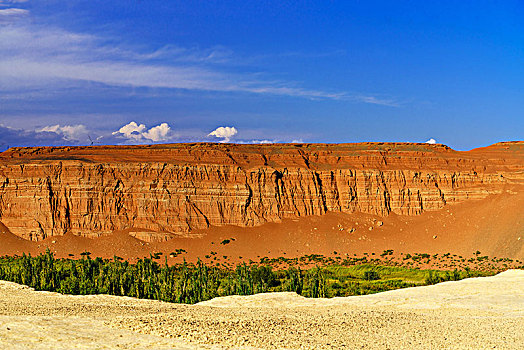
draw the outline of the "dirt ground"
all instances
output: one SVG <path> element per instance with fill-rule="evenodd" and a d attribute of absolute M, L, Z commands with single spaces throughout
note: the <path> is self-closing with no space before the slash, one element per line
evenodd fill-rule
<path fill-rule="evenodd" d="M 521 349 L 524 342 L 524 270 L 509 270 L 496 276 L 441 283 L 437 285 L 397 290 L 373 295 L 327 299 L 307 299 L 292 293 L 261 294 L 247 297 L 234 296 L 219 298 L 191 306 L 103 295 L 91 296 L 67 296 L 54 293 L 36 291 L 13 283 L 0 281 L 0 348 L 19 349 L 231 349 L 456 349 Z"/>

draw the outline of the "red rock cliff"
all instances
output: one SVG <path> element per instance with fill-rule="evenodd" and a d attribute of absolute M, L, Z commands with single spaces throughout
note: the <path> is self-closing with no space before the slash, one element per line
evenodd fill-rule
<path fill-rule="evenodd" d="M 13 148 L 0 155 L 0 219 L 13 233 L 26 239 L 37 240 L 67 232 L 87 236 L 95 236 L 118 229 L 133 228 L 170 234 L 189 233 L 196 228 L 228 224 L 247 226 L 276 221 L 282 218 L 324 214 L 328 211 L 351 212 L 358 211 L 386 216 L 391 212 L 404 215 L 416 215 L 426 210 L 436 210 L 450 203 L 479 198 L 502 191 L 505 185 L 524 182 L 524 141 L 499 144 L 467 152 L 458 152 L 442 145 L 379 143 L 353 144 L 285 144 L 263 145 L 201 144 L 178 144 L 143 146 L 54 147 L 34 148 Z"/>

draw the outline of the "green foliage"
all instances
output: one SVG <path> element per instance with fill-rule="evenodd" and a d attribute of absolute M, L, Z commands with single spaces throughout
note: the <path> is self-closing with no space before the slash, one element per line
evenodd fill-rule
<path fill-rule="evenodd" d="M 428 271 L 428 275 L 425 281 L 426 283 L 426 284 L 430 285 L 435 284 L 441 282 L 440 277 L 436 275 L 433 271 Z"/>
<path fill-rule="evenodd" d="M 187 252 L 183 249 L 176 249 L 175 251 L 170 253 L 169 256 L 173 258 L 174 258 L 183 253 L 185 253 Z"/>
<path fill-rule="evenodd" d="M 364 280 L 369 281 L 375 280 L 379 280 L 380 278 L 379 273 L 373 270 L 368 270 L 364 272 Z"/>
<path fill-rule="evenodd" d="M 455 281 L 460 280 L 464 278 L 475 276 L 479 276 L 484 275 L 478 272 L 473 273 L 468 267 L 465 271 L 459 271 L 456 269 L 452 271 L 428 271 L 425 281 L 426 284 L 429 285 L 447 281 Z"/>
<path fill-rule="evenodd" d="M 286 271 L 287 275 L 287 281 L 285 289 L 287 291 L 295 292 L 298 294 L 302 294 L 303 287 L 304 281 L 303 283 L 304 278 L 303 274 L 300 268 L 297 268 L 291 267 Z"/>
<path fill-rule="evenodd" d="M 311 270 L 310 270 L 308 274 L 309 276 L 308 280 L 309 280 L 308 290 L 309 294 L 308 296 L 313 298 L 317 298 L 321 297 L 323 298 L 327 296 L 326 290 L 327 288 L 325 276 L 321 268 L 317 267 Z"/>
<path fill-rule="evenodd" d="M 107 294 L 192 304 L 219 296 L 232 295 L 248 295 L 257 293 L 279 291 L 291 291 L 307 297 L 326 297 L 368 294 L 395 289 L 459 279 L 487 274 L 467 269 L 463 271 L 426 271 L 401 267 L 365 264 L 355 265 L 354 261 L 313 268 L 304 271 L 297 267 L 290 267 L 286 270 L 273 270 L 271 266 L 244 263 L 230 269 L 209 266 L 198 260 L 196 264 L 183 263 L 175 266 L 168 266 L 166 256 L 162 265 L 156 262 L 160 257 L 159 253 L 131 264 L 116 255 L 112 260 L 99 258 L 93 259 L 87 254 L 83 254 L 80 260 L 64 259 L 56 259 L 49 250 L 44 254 L 34 257 L 28 256 L 0 258 L 0 279 L 27 285 L 38 290 L 53 291 L 68 294 Z M 307 260 L 316 260 L 318 256 L 311 255 Z"/>
<path fill-rule="evenodd" d="M 394 254 L 393 253 L 393 250 L 384 250 L 382 254 L 379 255 L 383 257 L 390 255 Z"/>

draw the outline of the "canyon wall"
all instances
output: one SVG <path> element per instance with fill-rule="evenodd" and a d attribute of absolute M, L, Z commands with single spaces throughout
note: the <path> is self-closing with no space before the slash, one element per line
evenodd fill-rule
<path fill-rule="evenodd" d="M 89 237 L 126 228 L 165 234 L 189 234 L 196 229 L 228 224 L 248 226 L 308 215 L 321 215 L 329 211 L 369 213 L 384 216 L 394 213 L 402 215 L 417 215 L 426 210 L 437 210 L 451 203 L 483 198 L 492 193 L 501 193 L 507 186 L 522 183 L 524 179 L 524 142 L 500 144 L 467 152 L 458 152 L 441 145 L 409 144 L 280 145 L 175 144 L 171 145 L 32 148 L 13 148 L 0 155 L 0 219 L 14 234 L 30 240 L 38 240 L 68 232 Z"/>

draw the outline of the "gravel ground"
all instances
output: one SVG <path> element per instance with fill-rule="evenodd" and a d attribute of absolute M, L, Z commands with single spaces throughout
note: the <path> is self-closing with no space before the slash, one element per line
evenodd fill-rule
<path fill-rule="evenodd" d="M 511 270 L 493 277 L 478 278 L 394 291 L 369 296 L 327 299 L 306 299 L 291 293 L 262 294 L 246 297 L 235 296 L 219 298 L 192 306 L 102 295 L 92 296 L 66 296 L 55 293 L 36 292 L 29 288 L 0 280 L 0 348 L 39 349 L 227 349 L 475 349 L 521 349 L 524 342 L 524 271 Z"/>

